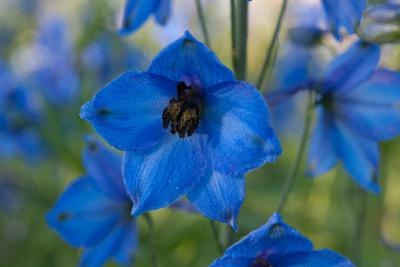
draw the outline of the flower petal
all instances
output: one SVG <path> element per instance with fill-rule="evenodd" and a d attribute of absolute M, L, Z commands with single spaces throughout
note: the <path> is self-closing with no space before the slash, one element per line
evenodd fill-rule
<path fill-rule="evenodd" d="M 244 199 L 245 191 L 245 183 L 244 176 L 240 175 L 237 177 L 230 177 L 214 171 L 209 179 L 205 179 L 188 191 L 188 199 L 202 214 L 210 219 L 219 221 L 230 224 L 237 231 L 237 226 L 236 219 L 240 208 Z"/>
<path fill-rule="evenodd" d="M 170 16 L 171 10 L 171 0 L 160 0 L 158 6 L 156 10 L 155 17 L 155 18 L 158 24 L 159 23 L 161 25 L 165 25 L 168 20 Z"/>
<path fill-rule="evenodd" d="M 321 89 L 323 93 L 334 92 L 336 95 L 339 91 L 342 93 L 353 88 L 366 79 L 375 71 L 375 69 L 379 62 L 380 56 L 380 49 L 378 45 L 367 43 L 362 41 L 358 41 L 349 49 L 344 53 L 333 60 L 331 64 L 327 68 L 323 76 L 323 82 Z"/>
<path fill-rule="evenodd" d="M 374 193 L 378 193 L 380 189 L 379 185 L 376 180 L 378 169 L 379 152 L 377 143 L 356 131 L 344 120 L 336 119 L 332 131 L 333 144 L 337 155 L 343 162 L 345 168 L 356 182 L 365 189 Z"/>
<path fill-rule="evenodd" d="M 74 246 L 86 246 L 94 244 L 103 239 L 126 214 L 126 210 L 125 203 L 117 201 L 103 194 L 96 185 L 94 180 L 87 177 L 83 177 L 73 182 L 60 197 L 51 211 L 46 216 L 47 223 L 56 231 L 60 234 L 62 238 Z"/>
<path fill-rule="evenodd" d="M 93 246 L 89 247 L 85 249 L 80 262 L 80 266 L 85 267 L 93 267 L 102 266 L 106 261 L 112 257 L 120 264 L 126 266 L 130 265 L 133 259 L 133 256 L 137 249 L 138 239 L 137 231 L 136 226 L 134 220 L 131 220 L 126 223 L 116 226 L 110 234 L 103 240 L 99 243 Z"/>
<path fill-rule="evenodd" d="M 343 95 L 340 99 L 340 108 L 346 120 L 350 120 L 354 127 L 358 129 L 360 133 L 378 141 L 383 140 L 388 140 L 393 138 L 400 134 L 400 73 L 382 69 L 374 73 L 371 78 L 347 94 Z"/>
<path fill-rule="evenodd" d="M 269 257 L 268 262 L 273 266 L 296 266 L 319 267 L 325 266 L 328 267 L 335 267 L 333 266 L 342 267 L 356 267 L 350 261 L 341 255 L 331 250 L 327 249 L 318 250 L 300 253 L 294 254 L 287 256 L 278 255 Z"/>
<path fill-rule="evenodd" d="M 143 24 L 156 9 L 160 0 L 127 0 L 126 2 L 124 14 L 122 24 L 120 31 L 121 34 L 128 34 L 133 32 L 140 28 Z"/>
<path fill-rule="evenodd" d="M 233 257 L 225 256 L 221 258 L 214 261 L 209 267 L 247 267 L 252 266 L 252 264 L 254 261 L 254 259 L 250 258 L 245 258 Z"/>
<path fill-rule="evenodd" d="M 214 170 L 233 176 L 244 173 L 248 171 L 261 166 L 267 162 L 273 162 L 281 153 L 281 149 L 280 144 L 270 125 L 268 108 L 262 97 L 255 88 L 246 82 L 240 82 L 236 81 L 219 84 L 213 88 L 213 95 L 206 95 L 205 106 L 201 130 L 208 134 L 208 146 L 209 154 L 213 163 Z"/>
<path fill-rule="evenodd" d="M 178 82 L 182 81 L 186 78 L 196 79 L 200 84 L 202 88 L 207 88 L 221 82 L 234 80 L 234 76 L 232 72 L 220 62 L 216 55 L 207 47 L 196 39 L 187 31 L 183 36 L 161 51 L 151 64 L 148 71 Z"/>
<path fill-rule="evenodd" d="M 112 152 L 94 138 L 90 137 L 86 137 L 87 143 L 83 155 L 83 161 L 87 174 L 96 181 L 96 183 L 101 190 L 108 196 L 115 199 L 123 201 L 127 199 L 127 195 L 124 186 L 122 176 L 122 160 L 120 156 Z"/>
<path fill-rule="evenodd" d="M 311 251 L 313 246 L 310 240 L 303 236 L 295 229 L 283 222 L 280 215 L 275 212 L 270 218 L 266 224 L 253 231 L 244 238 L 226 250 L 224 257 L 241 258 L 250 258 L 254 259 L 259 256 L 263 257 L 273 255 L 286 255 L 296 253 Z"/>
<path fill-rule="evenodd" d="M 314 132 L 311 139 L 309 148 L 308 153 L 308 173 L 312 176 L 318 176 L 324 173 L 333 168 L 337 161 L 337 157 L 334 149 L 331 136 L 332 136 L 332 131 L 333 119 L 330 114 L 325 111 L 321 108 L 317 109 L 318 117 Z"/>
<path fill-rule="evenodd" d="M 94 98 L 82 106 L 80 116 L 92 124 L 95 129 L 106 141 L 120 150 L 129 151 L 146 148 L 158 143 L 166 133 L 162 126 L 162 113 L 164 109 L 168 104 L 170 98 L 174 97 L 176 90 L 176 83 L 156 75 L 143 72 L 141 73 L 130 71 L 123 74 L 114 80 L 96 94 Z"/>
<path fill-rule="evenodd" d="M 344 27 L 347 31 L 350 34 L 354 33 L 356 28 L 359 24 L 361 20 L 363 12 L 366 6 L 366 0 L 348 0 L 344 1 L 330 0 L 321 0 L 332 32 L 338 41 L 342 39 L 340 32 L 341 27 Z"/>
<path fill-rule="evenodd" d="M 200 135 L 196 134 L 188 138 L 183 139 L 171 134 L 165 138 L 161 144 L 149 149 L 136 152 L 129 152 L 125 153 L 123 161 L 123 173 L 125 185 L 134 205 L 132 213 L 136 216 L 148 211 L 165 207 L 175 202 L 187 192 L 188 188 L 199 182 L 200 178 L 204 177 L 208 167 L 207 160 Z"/>

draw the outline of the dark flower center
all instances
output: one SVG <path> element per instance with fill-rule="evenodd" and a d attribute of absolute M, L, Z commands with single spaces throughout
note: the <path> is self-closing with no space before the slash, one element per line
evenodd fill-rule
<path fill-rule="evenodd" d="M 163 126 L 166 130 L 170 125 L 170 132 L 173 134 L 178 133 L 179 137 L 183 138 L 191 136 L 195 131 L 199 124 L 200 118 L 200 100 L 198 91 L 192 85 L 188 86 L 183 82 L 180 82 L 177 86 L 177 97 L 170 99 L 169 104 L 164 110 L 162 114 Z"/>
<path fill-rule="evenodd" d="M 261 257 L 256 257 L 255 261 L 252 263 L 251 267 L 274 267 L 266 261 L 266 260 Z"/>

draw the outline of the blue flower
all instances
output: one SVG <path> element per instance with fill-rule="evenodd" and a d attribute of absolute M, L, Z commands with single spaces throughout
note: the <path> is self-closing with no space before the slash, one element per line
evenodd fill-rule
<path fill-rule="evenodd" d="M 359 185 L 372 192 L 379 192 L 379 186 L 377 182 L 379 154 L 378 141 L 388 140 L 400 134 L 400 73 L 384 69 L 376 69 L 380 56 L 380 48 L 376 45 L 358 41 L 347 51 L 335 59 L 327 68 L 321 81 L 315 83 L 314 89 L 318 95 L 316 108 L 318 116 L 314 133 L 311 140 L 308 159 L 310 175 L 317 176 L 334 167 L 338 160 L 342 161 L 346 170 Z"/>
<path fill-rule="evenodd" d="M 364 10 L 366 6 L 366 0 L 322 0 L 322 4 L 325 11 L 326 16 L 332 32 L 337 40 L 342 40 L 341 29 L 343 28 L 350 34 L 355 33 L 355 30 L 360 23 L 362 16 Z"/>
<path fill-rule="evenodd" d="M 130 265 L 134 254 L 137 248 L 138 237 L 135 220 L 130 215 L 129 211 L 131 203 L 124 188 L 121 172 L 121 157 L 105 148 L 97 141 L 90 139 L 84 152 L 83 159 L 87 174 L 73 182 L 60 197 L 54 207 L 46 216 L 47 222 L 62 238 L 75 247 L 83 247 L 84 251 L 81 259 L 80 266 L 101 266 L 110 258 L 122 265 Z"/>
<path fill-rule="evenodd" d="M 39 27 L 37 31 L 35 40 L 25 51 L 25 64 L 31 66 L 29 73 L 29 77 L 33 86 L 42 92 L 47 100 L 54 104 L 59 105 L 66 104 L 73 100 L 78 91 L 79 85 L 79 77 L 75 70 L 73 51 L 73 44 L 70 36 L 68 35 L 66 22 L 60 18 L 50 16 L 42 18 L 39 22 Z"/>
<path fill-rule="evenodd" d="M 171 11 L 171 0 L 127 0 L 126 2 L 124 14 L 122 24 L 120 31 L 121 34 L 127 34 L 132 33 L 139 29 L 150 16 L 150 15 L 154 15 L 157 23 L 161 25 L 165 25 L 169 18 Z"/>
<path fill-rule="evenodd" d="M 229 69 L 222 65 L 214 53 L 188 33 L 160 52 L 146 72 L 126 72 L 107 85 L 90 101 L 81 108 L 81 117 L 90 122 L 97 132 L 109 143 L 119 149 L 126 151 L 123 162 L 123 169 L 125 184 L 134 205 L 132 213 L 138 215 L 144 212 L 168 206 L 186 194 L 188 198 L 201 213 L 209 218 L 229 223 L 236 228 L 235 220 L 244 197 L 244 174 L 249 171 L 266 163 L 274 161 L 281 152 L 280 144 L 269 124 L 269 113 L 263 98 L 253 86 L 246 82 L 235 80 L 233 73 Z"/>
<path fill-rule="evenodd" d="M 37 127 L 40 123 L 40 104 L 36 96 L 31 90 L 27 90 L 14 75 L 6 63 L 0 61 L 0 79 L 2 83 L 0 93 L 0 157 L 7 158 L 19 156 L 31 160 L 39 158 L 44 149 Z"/>
<path fill-rule="evenodd" d="M 285 223 L 279 214 L 275 213 L 270 218 L 267 223 L 250 233 L 240 241 L 228 248 L 223 256 L 212 263 L 209 267 L 260 267 L 265 266 L 284 267 L 295 266 L 320 267 L 327 266 L 331 267 L 335 266 L 346 267 L 354 266 L 350 261 L 341 255 L 331 250 L 327 249 L 314 250 L 312 242 L 307 237 L 303 236 L 295 229 Z"/>
<path fill-rule="evenodd" d="M 103 85 L 117 74 L 127 69 L 144 69 L 145 64 L 147 62 L 143 53 L 136 49 L 130 44 L 127 43 L 116 35 L 108 34 L 103 34 L 94 41 L 89 44 L 83 53 L 82 62 L 87 69 L 88 72 L 93 73 L 94 77 Z"/>

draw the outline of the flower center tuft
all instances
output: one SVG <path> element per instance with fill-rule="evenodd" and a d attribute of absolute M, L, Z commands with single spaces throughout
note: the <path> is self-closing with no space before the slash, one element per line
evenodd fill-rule
<path fill-rule="evenodd" d="M 250 266 L 253 267 L 274 267 L 266 261 L 266 260 L 261 257 L 256 257 L 256 258 L 252 265 Z"/>
<path fill-rule="evenodd" d="M 170 124 L 170 132 L 173 134 L 179 133 L 179 137 L 183 138 L 191 136 L 195 131 L 198 126 L 200 119 L 200 101 L 198 93 L 192 85 L 188 86 L 183 82 L 180 82 L 177 86 L 177 97 L 170 99 L 169 104 L 164 110 L 162 114 L 163 128 L 167 129 Z"/>

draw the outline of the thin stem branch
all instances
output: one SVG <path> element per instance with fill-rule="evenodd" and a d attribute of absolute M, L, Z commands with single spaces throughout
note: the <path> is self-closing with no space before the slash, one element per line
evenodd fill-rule
<path fill-rule="evenodd" d="M 209 220 L 213 235 L 214 238 L 217 246 L 217 248 L 220 254 L 223 254 L 224 250 L 224 247 L 220 240 L 219 233 L 216 223 L 212 220 Z"/>
<path fill-rule="evenodd" d="M 248 25 L 248 1 L 238 0 L 231 0 L 231 13 L 232 47 L 232 58 L 234 71 L 237 79 L 242 80 L 246 80 L 247 62 L 247 47 Z"/>
<path fill-rule="evenodd" d="M 267 76 L 266 73 L 268 69 L 268 66 L 272 65 L 274 57 L 273 58 L 274 50 L 276 49 L 275 53 L 277 53 L 278 49 L 277 47 L 275 48 L 278 39 L 282 24 L 283 18 L 287 8 L 288 0 L 283 0 L 280 11 L 279 15 L 271 41 L 267 50 L 266 56 L 257 82 L 257 87 L 259 90 L 262 86 L 265 78 Z"/>
<path fill-rule="evenodd" d="M 158 266 L 157 261 L 156 247 L 155 234 L 154 223 L 150 214 L 146 213 L 143 216 L 146 221 L 148 228 L 149 249 L 152 266 L 152 267 L 156 267 Z"/>
<path fill-rule="evenodd" d="M 309 91 L 308 102 L 305 121 L 304 126 L 304 130 L 301 139 L 299 147 L 293 168 L 292 168 L 290 173 L 285 182 L 284 188 L 283 188 L 278 206 L 277 211 L 279 214 L 283 209 L 287 201 L 289 195 L 291 191 L 295 180 L 298 174 L 307 143 L 311 127 L 312 118 L 314 101 L 313 92 Z"/>
<path fill-rule="evenodd" d="M 210 48 L 211 48 L 211 45 L 205 19 L 203 7 L 201 0 L 196 0 L 196 6 L 197 12 L 200 22 L 201 27 L 203 34 L 205 44 Z"/>
<path fill-rule="evenodd" d="M 361 259 L 361 255 L 362 243 L 364 226 L 367 218 L 366 219 L 367 213 L 366 205 L 367 199 L 367 193 L 362 190 L 363 189 L 358 189 L 358 193 L 359 197 L 358 196 L 359 203 L 358 212 L 356 212 L 355 224 L 354 224 L 353 249 L 353 260 L 357 265 L 361 265 L 360 261 Z"/>

